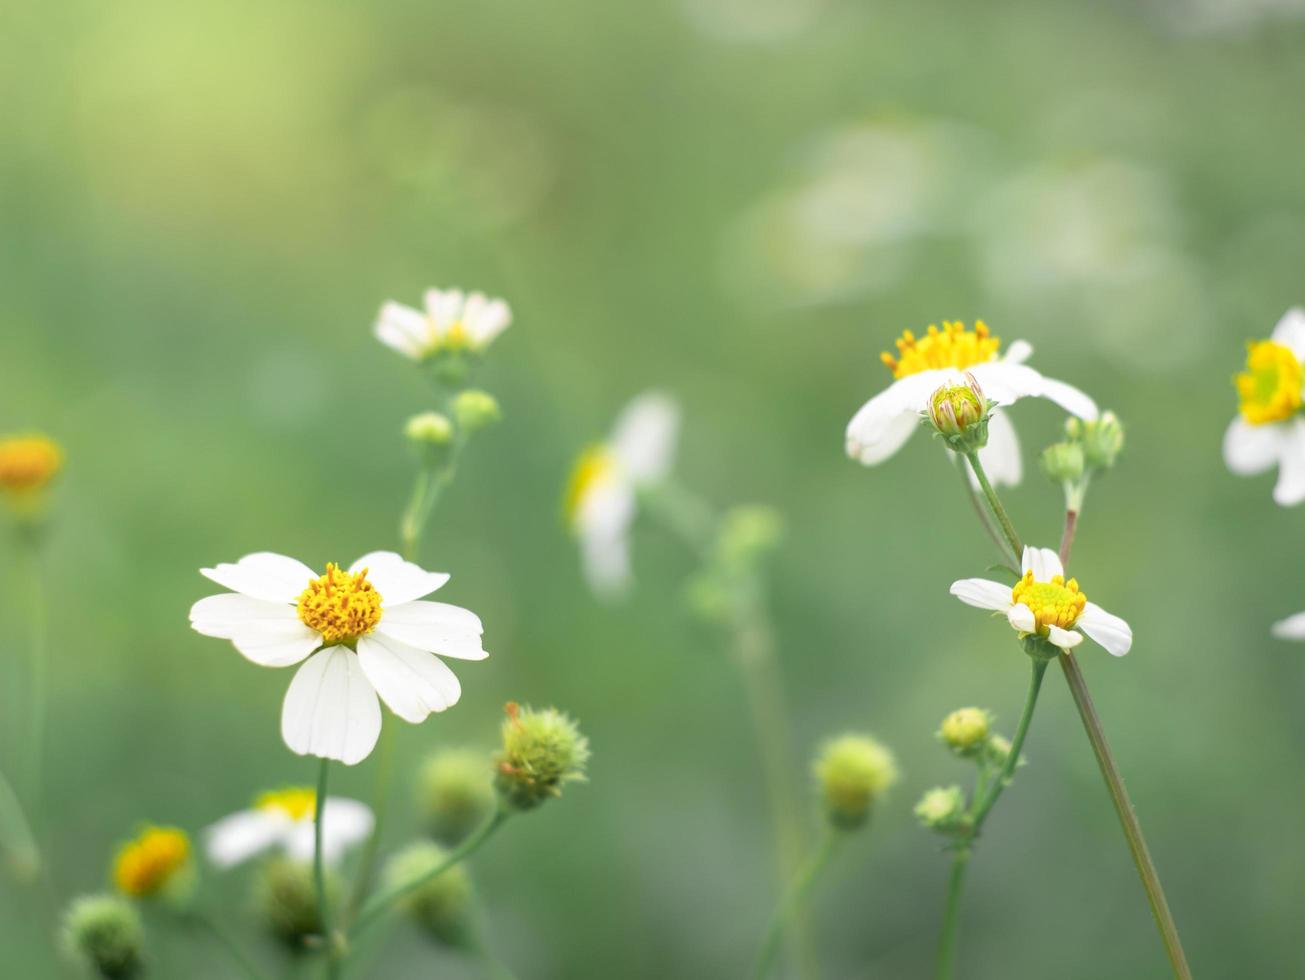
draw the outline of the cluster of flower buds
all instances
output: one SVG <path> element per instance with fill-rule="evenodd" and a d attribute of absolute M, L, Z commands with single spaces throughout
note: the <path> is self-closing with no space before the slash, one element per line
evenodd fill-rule
<path fill-rule="evenodd" d="M 766 505 L 740 505 L 727 510 L 721 519 L 711 551 L 702 569 L 690 580 L 687 591 L 689 603 L 694 612 L 707 621 L 724 622 L 738 614 L 740 603 L 748 601 L 755 593 L 764 562 L 781 544 L 785 533 L 784 517 L 774 508 Z"/>
<path fill-rule="evenodd" d="M 965 372 L 965 384 L 949 384 L 939 387 L 930 397 L 926 412 L 927 420 L 950 449 L 959 453 L 975 452 L 987 445 L 989 424 L 993 405 L 987 398 L 973 374 Z"/>
<path fill-rule="evenodd" d="M 939 740 L 957 757 L 974 763 L 982 775 L 1001 771 L 1009 758 L 1012 747 L 1009 740 L 993 731 L 993 715 L 984 708 L 964 707 L 949 713 L 943 720 L 937 733 Z M 934 787 L 926 792 L 915 808 L 915 814 L 923 826 L 940 834 L 962 840 L 971 835 L 974 829 L 972 814 L 965 792 L 958 786 Z"/>
<path fill-rule="evenodd" d="M 1087 421 L 1071 416 L 1065 424 L 1065 439 L 1050 446 L 1042 453 L 1041 464 L 1044 474 L 1053 482 L 1062 486 L 1065 490 L 1067 509 L 1077 511 L 1081 509 L 1088 482 L 1095 472 L 1108 470 L 1114 466 L 1125 444 L 1124 426 L 1113 412 L 1107 411 L 1095 420 Z"/>
<path fill-rule="evenodd" d="M 820 794 L 823 812 L 830 825 L 839 830 L 856 830 L 867 822 L 875 804 L 899 778 L 896 762 L 890 750 L 871 737 L 858 734 L 846 734 L 824 744 L 814 761 L 813 768 Z"/>

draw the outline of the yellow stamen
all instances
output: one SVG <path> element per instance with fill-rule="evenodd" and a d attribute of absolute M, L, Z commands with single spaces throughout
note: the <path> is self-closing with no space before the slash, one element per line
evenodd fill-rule
<path fill-rule="evenodd" d="M 0 488 L 18 493 L 39 490 L 51 481 L 62 466 L 62 454 L 60 446 L 41 434 L 0 439 Z"/>
<path fill-rule="evenodd" d="M 174 828 L 151 826 L 145 828 L 137 838 L 122 845 L 115 859 L 113 874 L 115 885 L 124 894 L 136 897 L 152 896 L 163 890 L 179 871 L 188 863 L 190 855 L 190 842 L 185 832 Z"/>
<path fill-rule="evenodd" d="M 326 644 L 351 644 L 360 637 L 371 633 L 380 620 L 382 609 L 382 598 L 366 577 L 369 570 L 363 569 L 356 573 L 346 571 L 333 564 L 327 564 L 325 574 L 311 582 L 299 597 L 297 604 L 298 616 L 303 623 L 321 634 Z"/>
<path fill-rule="evenodd" d="M 1293 416 L 1302 406 L 1302 388 L 1305 384 L 1305 371 L 1294 353 L 1284 345 L 1271 341 L 1258 341 L 1249 344 L 1246 370 L 1236 375 L 1235 382 L 1240 399 L 1240 411 L 1248 423 L 1259 425 L 1282 421 Z"/>
<path fill-rule="evenodd" d="M 286 814 L 296 822 L 312 819 L 315 813 L 316 801 L 316 791 L 310 787 L 290 787 L 284 789 L 262 793 L 255 800 L 254 805 L 255 809 Z"/>
<path fill-rule="evenodd" d="M 568 524 L 574 526 L 585 500 L 594 488 L 609 480 L 613 475 L 616 465 L 615 460 L 606 446 L 596 445 L 588 448 L 579 457 L 572 472 L 564 498 L 564 517 Z"/>
<path fill-rule="evenodd" d="M 1000 338 L 990 336 L 989 327 L 982 321 L 976 321 L 973 331 L 967 331 L 963 322 L 944 322 L 941 330 L 935 325 L 930 325 L 925 336 L 917 339 L 909 329 L 896 341 L 897 357 L 885 351 L 880 358 L 896 379 L 928 370 L 951 368 L 963 369 L 996 359 L 1000 346 Z"/>
<path fill-rule="evenodd" d="M 1054 576 L 1050 582 L 1036 582 L 1032 571 L 1028 571 L 1012 590 L 1012 601 L 1016 604 L 1023 604 L 1033 612 L 1039 634 L 1046 636 L 1051 625 L 1067 630 L 1075 625 L 1086 604 L 1086 597 L 1080 590 L 1076 579 L 1065 580 L 1063 575 Z"/>

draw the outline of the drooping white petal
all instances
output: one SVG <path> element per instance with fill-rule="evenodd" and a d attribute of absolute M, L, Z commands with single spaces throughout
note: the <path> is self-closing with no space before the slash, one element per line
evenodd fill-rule
<path fill-rule="evenodd" d="M 592 590 L 602 598 L 616 598 L 628 589 L 631 579 L 629 548 L 629 530 L 635 516 L 636 500 L 634 489 L 623 480 L 612 480 L 595 486 L 582 500 L 574 522 L 580 548 L 583 570 Z"/>
<path fill-rule="evenodd" d="M 1282 317 L 1275 327 L 1271 337 L 1273 341 L 1289 348 L 1296 356 L 1298 360 L 1305 362 L 1305 309 L 1297 308 L 1292 308 Z"/>
<path fill-rule="evenodd" d="M 244 556 L 235 563 L 222 563 L 211 569 L 201 569 L 201 574 L 226 588 L 253 598 L 274 602 L 294 602 L 312 580 L 318 577 L 309 567 L 292 558 L 269 552 L 261 552 Z"/>
<path fill-rule="evenodd" d="M 1012 588 L 999 582 L 976 578 L 955 581 L 950 588 L 950 593 L 968 605 L 982 609 L 1005 612 L 1012 606 Z"/>
<path fill-rule="evenodd" d="M 648 392 L 634 398 L 622 412 L 615 425 L 610 441 L 610 450 L 625 476 L 638 486 L 651 484 L 664 479 L 671 466 L 677 440 L 680 415 L 677 403 L 666 395 L 656 392 Z"/>
<path fill-rule="evenodd" d="M 920 416 L 917 412 L 906 410 L 876 425 L 874 441 L 866 442 L 852 435 L 850 427 L 845 448 L 849 456 L 865 466 L 877 465 L 894 455 L 910 438 L 920 426 Z"/>
<path fill-rule="evenodd" d="M 1023 364 L 1031 357 L 1033 350 L 1032 346 L 1026 341 L 1021 339 L 1013 342 L 1008 346 L 1002 360 L 1011 364 Z"/>
<path fill-rule="evenodd" d="M 487 345 L 509 326 L 511 321 L 511 313 L 508 304 L 500 299 L 490 299 L 481 293 L 474 293 L 467 298 L 463 317 L 464 327 L 473 345 L 479 348 Z"/>
<path fill-rule="evenodd" d="M 426 571 L 416 564 L 406 561 L 397 553 L 390 551 L 376 551 L 364 555 L 350 566 L 349 571 L 355 575 L 363 569 L 369 570 L 367 577 L 381 597 L 383 608 L 413 601 L 439 589 L 449 581 L 450 576 L 446 573 Z"/>
<path fill-rule="evenodd" d="M 1035 581 L 1040 582 L 1049 582 L 1054 576 L 1063 576 L 1064 571 L 1057 552 L 1051 549 L 1026 546 L 1023 553 L 1021 572 L 1027 572 L 1031 570 Z"/>
<path fill-rule="evenodd" d="M 374 817 L 370 808 L 358 801 L 337 797 L 328 797 L 324 803 L 322 819 L 322 845 L 324 862 L 336 865 L 348 850 L 368 837 L 374 826 Z M 315 847 L 315 823 L 311 816 L 307 819 L 295 822 L 288 832 L 284 842 L 286 853 L 295 860 L 306 862 L 312 859 Z"/>
<path fill-rule="evenodd" d="M 189 618 L 192 626 L 197 632 L 210 637 L 229 639 L 243 626 L 256 623 L 298 621 L 295 607 L 283 602 L 272 602 L 248 597 L 239 593 L 223 593 L 198 600 L 191 608 Z"/>
<path fill-rule="evenodd" d="M 376 691 L 396 715 L 411 723 L 420 723 L 431 713 L 445 710 L 457 702 L 461 692 L 459 682 L 451 670 L 435 655 L 383 635 L 373 634 L 359 639 L 357 657 L 362 669 Z"/>
<path fill-rule="evenodd" d="M 351 766 L 365 759 L 374 747 L 380 732 L 381 714 L 376 694 L 358 662 L 358 655 L 344 646 L 333 646 L 317 653 L 299 668 L 291 682 L 284 701 L 282 717 L 282 736 L 288 747 L 297 754 L 334 759 Z"/>
<path fill-rule="evenodd" d="M 1046 377 L 1027 365 L 1001 360 L 975 365 L 970 369 L 988 397 L 999 404 L 1008 405 L 1024 397 L 1036 397 L 1050 400 L 1072 414 L 1085 419 L 1097 419 L 1099 411 L 1094 401 L 1080 390 L 1066 383 Z"/>
<path fill-rule="evenodd" d="M 988 442 L 979 452 L 980 461 L 991 483 L 995 486 L 1017 486 L 1022 478 L 1022 462 L 1018 440 L 1015 430 L 1007 414 L 1000 409 L 994 409 L 990 416 Z M 977 477 L 970 471 L 971 484 L 977 488 Z"/>
<path fill-rule="evenodd" d="M 1262 472 L 1277 464 L 1286 438 L 1286 429 L 1283 425 L 1275 423 L 1254 426 L 1239 415 L 1229 426 L 1223 441 L 1223 453 L 1226 464 L 1233 473 L 1240 475 L 1254 475 Z"/>
<path fill-rule="evenodd" d="M 488 656 L 481 646 L 482 625 L 480 619 L 469 610 L 450 604 L 426 601 L 416 601 L 385 608 L 376 632 L 420 649 L 459 659 L 480 660 Z"/>
<path fill-rule="evenodd" d="M 205 851 L 211 863 L 220 868 L 227 868 L 245 861 L 276 845 L 284 843 L 294 824 L 285 813 L 257 809 L 236 812 L 218 821 L 204 831 Z"/>
<path fill-rule="evenodd" d="M 1274 623 L 1271 629 L 1272 635 L 1278 638 L 1296 640 L 1305 640 L 1305 611 Z"/>
<path fill-rule="evenodd" d="M 1083 641 L 1083 635 L 1076 631 L 1064 629 L 1054 625 L 1048 627 L 1048 641 L 1054 646 L 1063 650 L 1071 650 Z"/>
<path fill-rule="evenodd" d="M 885 460 L 898 451 L 919 425 L 920 413 L 925 410 L 930 394 L 952 376 L 947 370 L 929 370 L 895 380 L 890 386 L 864 404 L 853 417 L 846 430 L 846 449 L 849 456 L 865 465 L 874 465 Z"/>
<path fill-rule="evenodd" d="M 1273 494 L 1275 502 L 1282 506 L 1293 506 L 1305 500 L 1305 422 L 1298 417 L 1286 423 L 1280 445 L 1279 468 L 1279 476 Z"/>
<path fill-rule="evenodd" d="M 409 358 L 419 359 L 425 351 L 429 343 L 429 327 L 427 319 L 421 312 L 396 302 L 387 302 L 381 308 L 374 328 L 375 336 L 383 343 Z"/>
<path fill-rule="evenodd" d="M 1012 627 L 1022 633 L 1032 633 L 1037 627 L 1036 617 L 1030 608 L 1021 602 L 1010 607 L 1007 614 L 1008 621 Z"/>
<path fill-rule="evenodd" d="M 1095 603 L 1087 602 L 1075 625 L 1114 656 L 1122 656 L 1128 653 L 1131 647 L 1133 637 L 1131 628 L 1128 623 L 1121 618 L 1107 612 Z"/>

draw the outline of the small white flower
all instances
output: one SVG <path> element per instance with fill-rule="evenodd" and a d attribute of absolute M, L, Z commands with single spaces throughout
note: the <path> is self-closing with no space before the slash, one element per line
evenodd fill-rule
<path fill-rule="evenodd" d="M 657 393 L 646 393 L 635 398 L 622 412 L 608 441 L 585 450 L 577 462 L 568 487 L 565 504 L 565 518 L 580 544 L 585 575 L 594 591 L 605 596 L 617 595 L 628 587 L 631 577 L 629 554 L 629 531 L 635 517 L 638 491 L 664 480 L 671 466 L 679 427 L 679 409 L 672 399 Z"/>
<path fill-rule="evenodd" d="M 430 289 L 424 296 L 425 313 L 391 300 L 383 305 L 375 326 L 375 335 L 383 343 L 413 360 L 421 360 L 440 351 L 482 351 L 511 324 L 511 312 L 507 303 L 500 299 L 492 299 L 479 292 L 466 294 L 456 289 L 446 290 Z"/>
<path fill-rule="evenodd" d="M 1305 421 L 1302 417 L 1302 388 L 1305 382 L 1305 311 L 1297 308 L 1287 311 L 1276 326 L 1269 340 L 1249 343 L 1246 369 L 1235 380 L 1240 400 L 1240 413 L 1226 432 L 1223 448 L 1226 465 L 1237 475 L 1255 475 L 1278 465 L 1278 477 L 1273 496 L 1278 505 L 1291 506 L 1305 501 Z"/>
<path fill-rule="evenodd" d="M 1069 651 L 1081 643 L 1085 634 L 1115 656 L 1123 656 L 1132 646 L 1132 630 L 1126 622 L 1087 600 L 1075 579 L 1065 580 L 1063 567 L 1056 552 L 1049 549 L 1025 547 L 1022 563 L 1023 578 L 1012 587 L 995 581 L 980 579 L 967 579 L 954 582 L 949 591 L 968 605 L 1003 613 L 1012 627 L 1023 637 L 1035 633 L 1062 650 Z"/>
<path fill-rule="evenodd" d="M 896 453 L 918 427 L 932 392 L 945 385 L 965 383 L 965 372 L 972 374 L 992 403 L 1007 406 L 1024 397 L 1046 398 L 1083 419 L 1096 419 L 1099 410 L 1090 397 L 1066 383 L 1045 377 L 1024 363 L 1033 351 L 1024 340 L 1013 343 L 1004 357 L 999 357 L 1000 342 L 980 320 L 970 332 L 959 322 L 944 322 L 942 330 L 930 325 L 925 337 L 917 338 L 907 330 L 897 342 L 898 355 L 883 353 L 882 358 L 896 380 L 864 405 L 850 421 L 846 434 L 847 454 L 865 465 L 876 465 Z M 1015 485 L 1022 479 L 1022 465 L 1016 432 L 1002 409 L 994 410 L 990 418 L 987 444 L 978 455 L 993 485 Z"/>
<path fill-rule="evenodd" d="M 231 867 L 273 848 L 279 848 L 292 859 L 305 862 L 312 859 L 315 847 L 315 790 L 307 787 L 294 787 L 261 794 L 251 808 L 229 815 L 209 827 L 204 833 L 206 853 L 213 864 L 221 868 Z M 371 834 L 374 824 L 373 812 L 364 803 L 339 797 L 327 797 L 324 803 L 322 821 L 322 846 L 324 862 L 335 864 L 350 847 L 364 840 Z"/>
<path fill-rule="evenodd" d="M 462 693 L 456 675 L 435 655 L 470 660 L 484 659 L 481 620 L 470 611 L 454 605 L 420 600 L 449 581 L 448 574 L 429 572 L 391 552 L 368 553 L 345 570 L 330 563 L 322 576 L 295 559 L 271 553 L 257 553 L 200 573 L 233 592 L 201 599 L 190 609 L 190 623 L 200 634 L 231 640 L 238 651 L 257 665 L 282 668 L 305 661 L 292 680 L 283 705 L 282 736 L 291 751 L 355 764 L 371 753 L 380 732 L 381 716 L 377 695 L 401 718 L 414 724 L 455 704 Z"/>
<path fill-rule="evenodd" d="M 1305 612 L 1295 614 L 1273 624 L 1271 628 L 1271 633 L 1275 638 L 1291 640 L 1305 640 Z"/>

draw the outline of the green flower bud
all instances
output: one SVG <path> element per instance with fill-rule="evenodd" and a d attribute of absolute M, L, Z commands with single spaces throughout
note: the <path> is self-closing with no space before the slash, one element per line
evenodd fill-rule
<path fill-rule="evenodd" d="M 1058 484 L 1075 483 L 1082 479 L 1085 469 L 1085 453 L 1081 443 L 1073 442 L 1059 442 L 1048 447 L 1043 453 L 1041 459 L 1042 470 L 1051 481 Z"/>
<path fill-rule="evenodd" d="M 452 408 L 454 416 L 460 428 L 469 433 L 477 432 L 499 421 L 502 417 L 499 403 L 493 395 L 481 390 L 470 389 L 459 392 L 454 398 Z"/>
<path fill-rule="evenodd" d="M 473 942 L 472 891 L 469 876 L 464 866 L 459 863 L 427 881 L 401 899 L 400 908 L 411 916 L 416 923 L 435 940 L 453 947 L 467 947 Z M 397 888 L 423 877 L 442 863 L 449 853 L 437 844 L 418 841 L 396 854 L 387 863 L 382 876 L 387 888 Z"/>
<path fill-rule="evenodd" d="M 898 780 L 898 772 L 892 752 L 871 737 L 855 734 L 848 734 L 832 740 L 823 745 L 813 765 L 826 817 L 833 826 L 847 830 L 857 829 L 865 823 L 872 807 L 879 797 Z"/>
<path fill-rule="evenodd" d="M 972 757 L 982 750 L 988 740 L 992 718 L 987 711 L 974 707 L 958 709 L 949 714 L 943 721 L 937 736 L 955 752 L 962 757 Z"/>
<path fill-rule="evenodd" d="M 914 809 L 914 813 L 924 827 L 943 833 L 953 832 L 964 825 L 966 801 L 960 786 L 954 786 L 938 787 L 928 790 Z"/>
<path fill-rule="evenodd" d="M 128 900 L 113 895 L 98 895 L 76 898 L 66 912 L 62 928 L 63 942 L 69 952 L 106 980 L 128 980 L 139 975 L 143 968 L 144 931 L 138 911 Z"/>
<path fill-rule="evenodd" d="M 987 444 L 991 405 L 973 375 L 966 371 L 966 385 L 944 384 L 934 392 L 928 403 L 927 418 L 951 450 L 959 452 L 974 452 Z"/>
<path fill-rule="evenodd" d="M 1087 464 L 1094 469 L 1107 469 L 1113 467 L 1124 446 L 1125 438 L 1123 425 L 1113 412 L 1107 411 L 1097 420 L 1084 423 L 1082 440 L 1083 448 Z"/>
<path fill-rule="evenodd" d="M 723 517 L 717 544 L 718 559 L 729 566 L 750 566 L 779 545 L 784 533 L 784 521 L 782 515 L 774 508 L 762 505 L 745 505 L 732 508 Z"/>
<path fill-rule="evenodd" d="M 995 734 L 990 739 L 986 748 L 987 755 L 992 764 L 999 767 L 1006 763 L 1013 748 L 1011 741 L 1003 736 Z M 1023 756 L 1017 761 L 1017 767 L 1024 764 Z"/>
<path fill-rule="evenodd" d="M 320 941 L 323 927 L 318 915 L 318 904 L 312 864 L 279 856 L 263 863 L 254 882 L 254 905 L 260 918 L 270 933 L 294 952 L 306 951 Z M 335 905 L 341 889 L 338 876 L 328 868 L 325 881 L 328 904 Z"/>
<path fill-rule="evenodd" d="M 419 805 L 428 833 L 436 839 L 450 846 L 455 846 L 484 821 L 495 806 L 492 765 L 487 753 L 469 749 L 443 749 L 429 758 L 421 769 L 418 786 Z"/>
<path fill-rule="evenodd" d="M 453 441 L 454 432 L 453 425 L 445 415 L 432 411 L 428 411 L 413 416 L 406 421 L 404 429 L 405 436 L 414 447 L 422 452 L 432 447 L 441 447 L 449 445 Z"/>
<path fill-rule="evenodd" d="M 502 750 L 497 759 L 496 788 L 504 805 L 519 811 L 532 809 L 552 797 L 559 797 L 566 782 L 585 781 L 585 770 L 590 753 L 587 741 L 571 718 L 553 708 L 538 710 L 508 702 L 505 708 L 507 717 L 502 726 Z"/>

